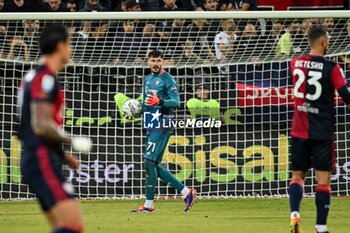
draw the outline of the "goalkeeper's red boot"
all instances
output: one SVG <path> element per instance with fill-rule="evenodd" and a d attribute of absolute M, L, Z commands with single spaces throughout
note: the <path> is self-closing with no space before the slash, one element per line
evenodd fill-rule
<path fill-rule="evenodd" d="M 130 211 L 133 212 L 155 212 L 155 208 L 148 208 L 143 205 L 141 206 L 137 209 Z"/>
<path fill-rule="evenodd" d="M 189 192 L 184 200 L 185 202 L 185 207 L 184 211 L 186 212 L 190 210 L 193 204 L 196 197 L 196 190 L 194 189 L 190 189 Z"/>
<path fill-rule="evenodd" d="M 300 216 L 297 215 L 299 214 L 295 214 L 293 218 L 291 219 L 290 232 L 293 233 L 302 233 L 302 231 L 300 225 Z"/>

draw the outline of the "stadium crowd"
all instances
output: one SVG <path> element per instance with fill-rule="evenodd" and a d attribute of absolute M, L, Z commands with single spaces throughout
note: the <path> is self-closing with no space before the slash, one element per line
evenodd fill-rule
<path fill-rule="evenodd" d="M 197 8 L 202 8 L 210 11 L 217 10 L 257 10 L 257 0 L 194 0 L 126 0 L 50 0 L 7 0 L 9 1 L 0 0 L 0 12 L 70 12 L 75 12 L 79 11 L 83 12 L 96 11 L 182 11 L 193 10 Z"/>
<path fill-rule="evenodd" d="M 179 63 L 196 64 L 209 64 L 241 62 L 255 62 L 258 66 L 260 61 L 280 60 L 309 52 L 306 34 L 308 27 L 313 24 L 322 24 L 326 26 L 332 39 L 330 51 L 336 51 L 347 50 L 350 39 L 350 21 L 339 19 L 328 18 L 326 19 L 309 19 L 301 20 L 297 19 L 283 20 L 262 19 L 258 20 L 229 19 L 223 20 L 189 19 L 160 20 L 92 21 L 64 21 L 70 32 L 74 48 L 73 61 L 78 64 L 116 64 L 133 63 L 140 64 L 146 61 L 146 55 L 148 51 L 155 49 L 161 50 L 165 55 L 166 63 L 172 65 Z M 12 0 L 4 2 L 0 0 L 0 9 L 4 12 L 43 11 L 49 12 L 87 11 L 109 11 L 186 10 L 206 11 L 227 10 L 257 10 L 257 5 L 255 0 L 217 0 L 186 1 L 164 0 L 160 1 L 128 0 L 124 1 L 92 0 L 69 0 L 65 1 L 57 0 L 38 1 L 26 0 Z M 47 22 L 36 20 L 25 20 L 21 22 L 0 22 L 1 58 L 31 61 L 39 58 L 37 41 L 38 35 Z M 340 59 L 350 65 L 348 57 L 342 55 Z"/>
<path fill-rule="evenodd" d="M 105 65 L 134 67 L 146 65 L 146 54 L 154 48 L 164 53 L 166 65 L 173 67 L 205 65 L 213 67 L 218 70 L 213 73 L 230 73 L 230 80 L 247 82 L 251 79 L 257 80 L 267 77 L 273 77 L 275 62 L 279 62 L 277 80 L 287 77 L 287 59 L 292 57 L 308 53 L 309 49 L 306 35 L 309 27 L 314 24 L 323 24 L 327 29 L 331 38 L 329 52 L 339 54 L 350 50 L 350 20 L 328 18 L 324 19 L 271 19 L 251 20 L 235 19 L 215 20 L 199 19 L 149 20 L 126 20 L 62 21 L 68 28 L 72 39 L 73 49 L 73 64 L 77 66 L 82 65 Z M 22 12 L 35 11 L 50 12 L 131 11 L 176 11 L 180 10 L 213 11 L 232 10 L 233 14 L 235 10 L 257 10 L 256 0 L 199 0 L 195 1 L 179 0 L 124 0 L 120 1 L 102 0 L 47 0 L 43 1 L 25 0 L 12 0 L 6 1 L 0 0 L 0 12 Z M 30 61 L 38 61 L 39 57 L 38 42 L 38 36 L 40 32 L 49 21 L 29 20 L 22 21 L 0 21 L 0 57 L 4 59 Z M 203 68 L 200 72 L 200 82 L 196 80 L 190 82 L 192 89 L 188 91 L 193 94 L 198 90 L 206 90 L 214 88 L 203 88 L 206 73 Z M 344 55 L 331 57 L 343 63 L 343 68 L 349 77 L 350 61 L 349 56 Z M 189 82 L 179 80 L 180 89 Z M 145 75 L 144 69 L 134 74 L 140 76 Z M 188 75 L 187 71 L 183 73 L 174 73 L 175 76 Z M 117 75 L 131 76 L 125 72 Z M 220 85 L 218 90 L 229 85 Z M 192 71 L 194 76 L 199 71 Z M 128 83 L 126 78 L 124 84 Z"/>

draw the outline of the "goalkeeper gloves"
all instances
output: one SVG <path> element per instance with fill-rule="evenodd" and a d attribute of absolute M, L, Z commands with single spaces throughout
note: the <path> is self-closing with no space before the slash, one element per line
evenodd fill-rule
<path fill-rule="evenodd" d="M 159 98 L 156 93 L 153 93 L 153 95 L 151 94 L 147 94 L 147 97 L 145 99 L 145 104 L 148 106 L 155 106 L 162 105 L 163 103 L 163 99 Z"/>

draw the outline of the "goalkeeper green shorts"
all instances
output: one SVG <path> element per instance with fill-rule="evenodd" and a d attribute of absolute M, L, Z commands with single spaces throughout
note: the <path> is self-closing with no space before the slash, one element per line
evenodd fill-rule
<path fill-rule="evenodd" d="M 144 159 L 146 159 L 159 163 L 162 161 L 164 151 L 165 151 L 168 141 L 171 135 L 170 133 L 161 133 L 155 132 L 157 133 L 150 133 L 147 135 L 146 148 L 144 155 Z"/>

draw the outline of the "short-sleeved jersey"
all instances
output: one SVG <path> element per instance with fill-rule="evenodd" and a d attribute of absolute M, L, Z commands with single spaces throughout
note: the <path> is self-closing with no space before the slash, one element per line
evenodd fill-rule
<path fill-rule="evenodd" d="M 220 45 L 222 44 L 227 45 L 233 44 L 236 39 L 237 39 L 237 35 L 235 33 L 234 35 L 233 42 L 230 37 L 227 33 L 223 32 L 219 32 L 215 37 L 214 42 L 215 51 L 217 59 L 223 59 L 224 57 L 224 55 L 220 49 Z"/>
<path fill-rule="evenodd" d="M 291 135 L 298 138 L 322 140 L 334 140 L 335 116 L 334 101 L 335 91 L 346 86 L 346 81 L 338 64 L 321 56 L 316 56 L 307 55 L 293 58 L 290 63 L 290 68 L 293 81 L 294 109 Z"/>
<path fill-rule="evenodd" d="M 18 101 L 20 109 L 20 116 L 19 137 L 23 143 L 24 147 L 35 147 L 41 145 L 45 145 L 49 143 L 43 138 L 39 136 L 34 134 L 31 124 L 32 115 L 30 106 L 34 102 L 46 102 L 54 105 L 54 109 L 52 117 L 53 121 L 60 125 L 64 124 L 63 123 L 64 93 L 59 84 L 58 80 L 46 65 L 42 65 L 28 72 L 24 78 L 21 84 L 18 95 Z"/>
<path fill-rule="evenodd" d="M 148 94 L 152 94 L 156 92 L 158 97 L 164 100 L 173 99 L 177 101 L 180 100 L 175 78 L 171 75 L 165 71 L 163 71 L 158 74 L 150 74 L 146 76 L 144 80 L 143 93 L 144 98 Z M 156 113 L 158 109 L 162 116 L 166 115 L 169 117 L 173 116 L 175 109 L 164 106 L 147 106 L 143 101 L 142 106 L 142 112 Z"/>

